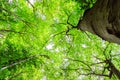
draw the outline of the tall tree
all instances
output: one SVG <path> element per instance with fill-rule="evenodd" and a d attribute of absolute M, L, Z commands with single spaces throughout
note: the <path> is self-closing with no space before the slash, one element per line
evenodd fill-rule
<path fill-rule="evenodd" d="M 115 44 L 104 41 L 99 37 L 88 32 L 78 30 L 77 28 L 84 30 L 89 30 L 90 26 L 85 23 L 90 23 L 89 20 L 93 21 L 91 20 L 97 19 L 102 23 L 102 19 L 99 19 L 98 16 L 101 17 L 101 11 L 97 10 L 97 6 L 95 10 L 92 10 L 94 7 L 90 10 L 85 11 L 87 9 L 92 7 L 96 0 L 0 0 L 0 80 L 57 80 L 96 80 L 103 79 L 107 80 L 111 79 L 115 80 L 119 79 L 120 71 L 120 66 L 119 68 L 120 60 L 120 46 Z M 108 27 L 108 32 L 112 34 L 117 34 L 116 29 Z M 75 26 L 78 24 L 79 19 L 83 14 L 85 12 L 83 19 L 79 22 L 79 26 Z M 105 4 L 103 0 L 97 0 L 103 3 L 100 4 Z M 94 13 L 95 17 L 90 15 L 89 13 Z M 95 5 L 96 7 L 99 3 L 98 1 Z M 96 10 L 100 11 L 96 15 Z M 97 25 L 97 21 L 95 21 L 95 25 Z M 110 11 L 113 12 L 114 8 Z M 112 2 L 108 2 L 112 5 Z M 101 8 L 103 11 L 106 10 Z M 108 7 L 112 8 L 110 5 Z M 86 17 L 91 17 L 90 19 Z M 85 25 L 88 27 L 83 27 Z M 112 20 L 111 23 L 112 26 Z M 95 33 L 95 31 L 92 32 Z M 96 31 L 96 26 L 95 29 Z"/>
<path fill-rule="evenodd" d="M 97 0 L 97 1 L 94 6 L 93 8 L 86 10 L 86 11 L 82 20 L 79 21 L 78 28 L 82 30 L 91 32 L 92 33 L 97 35 L 103 39 L 110 42 L 120 43 L 120 0 Z"/>

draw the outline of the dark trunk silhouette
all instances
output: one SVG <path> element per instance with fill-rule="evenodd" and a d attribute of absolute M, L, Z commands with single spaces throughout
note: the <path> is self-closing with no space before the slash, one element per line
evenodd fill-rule
<path fill-rule="evenodd" d="M 86 11 L 84 15 L 82 20 L 79 21 L 78 25 L 78 29 L 85 31 L 88 31 L 92 33 L 97 35 L 103 39 L 107 41 L 116 43 L 120 43 L 120 0 L 97 0 L 97 1 L 94 6 L 94 7 Z"/>
<path fill-rule="evenodd" d="M 109 60 L 104 61 L 108 64 L 109 64 L 108 69 L 110 71 L 109 75 L 109 79 L 110 77 L 111 79 L 113 74 L 116 75 L 117 78 L 120 79 L 120 72 L 110 60 Z"/>

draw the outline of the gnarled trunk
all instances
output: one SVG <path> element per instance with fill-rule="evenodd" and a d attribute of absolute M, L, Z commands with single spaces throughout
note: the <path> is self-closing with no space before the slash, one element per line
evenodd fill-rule
<path fill-rule="evenodd" d="M 82 20 L 80 20 L 78 24 L 78 28 L 84 31 L 88 31 L 92 33 L 97 35 L 103 39 L 110 42 L 120 43 L 120 0 L 97 0 L 97 1 L 94 6 L 94 7 L 89 10 L 86 11 L 84 15 Z"/>

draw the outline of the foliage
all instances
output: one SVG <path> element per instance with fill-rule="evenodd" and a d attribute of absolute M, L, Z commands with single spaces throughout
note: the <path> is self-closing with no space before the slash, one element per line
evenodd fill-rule
<path fill-rule="evenodd" d="M 108 77 L 92 74 L 92 75 L 88 73 L 92 73 L 91 71 L 101 74 L 102 71 L 106 65 L 105 63 L 96 65 L 98 62 L 103 61 L 107 58 L 109 59 L 111 57 L 110 54 L 112 55 L 113 59 L 112 61 L 117 68 L 120 69 L 119 64 L 119 52 L 120 46 L 116 44 L 111 43 L 104 41 L 98 37 L 88 32 L 84 32 L 79 30 L 76 29 L 78 28 L 73 28 L 73 24 L 76 27 L 79 20 L 83 15 L 85 10 L 92 7 L 96 0 L 0 0 L 0 55 L 0 79 L 3 80 L 58 80 L 94 80 L 101 79 L 109 80 L 109 78 Z M 106 69 L 105 74 L 107 74 L 110 72 Z M 116 77 L 113 76 L 111 79 L 115 80 Z"/>

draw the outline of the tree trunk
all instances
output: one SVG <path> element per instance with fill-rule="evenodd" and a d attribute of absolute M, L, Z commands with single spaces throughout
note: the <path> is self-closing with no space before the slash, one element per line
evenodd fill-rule
<path fill-rule="evenodd" d="M 87 10 L 84 14 L 83 19 L 79 21 L 78 25 L 78 29 L 85 31 L 88 31 L 92 33 L 97 35 L 103 39 L 107 41 L 116 43 L 120 43 L 120 0 L 97 0 L 97 1 L 94 6 L 94 7 L 89 10 Z"/>

